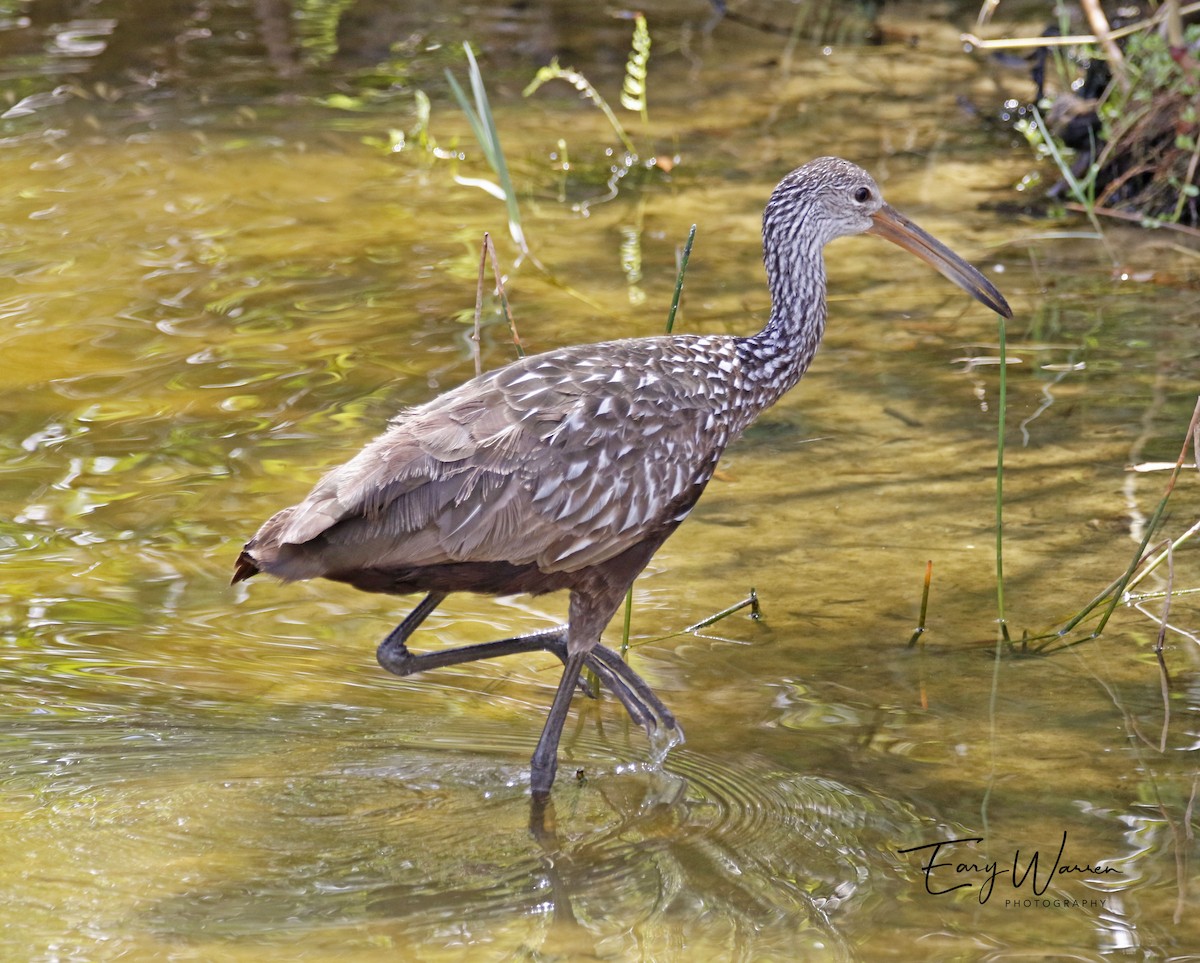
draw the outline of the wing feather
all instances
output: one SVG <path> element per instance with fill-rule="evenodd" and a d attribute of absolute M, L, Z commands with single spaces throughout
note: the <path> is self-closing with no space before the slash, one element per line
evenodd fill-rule
<path fill-rule="evenodd" d="M 641 340 L 553 352 L 507 366 L 396 417 L 385 432 L 345 464 L 327 474 L 304 501 L 270 519 L 246 548 L 262 569 L 285 578 L 303 578 L 364 568 L 402 568 L 471 561 L 535 564 L 544 571 L 575 571 L 621 554 L 657 528 L 677 525 L 707 482 L 731 433 L 725 421 L 713 418 L 712 382 L 688 369 L 700 361 L 679 356 L 679 338 L 668 342 L 671 354 L 653 348 L 667 339 Z M 631 344 L 639 345 L 636 366 L 627 355 Z"/>

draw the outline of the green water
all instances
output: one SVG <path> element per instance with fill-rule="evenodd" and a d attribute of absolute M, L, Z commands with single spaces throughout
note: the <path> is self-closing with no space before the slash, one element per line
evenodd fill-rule
<path fill-rule="evenodd" d="M 956 22 L 918 5 L 890 8 L 879 47 L 772 35 L 732 22 L 706 28 L 704 3 L 651 11 L 650 119 L 619 112 L 645 155 L 668 159 L 607 185 L 615 140 L 603 116 L 562 82 L 523 100 L 520 89 L 556 54 L 616 103 L 632 25 L 597 7 L 565 2 L 519 9 L 372 4 L 125 3 L 0 5 L 0 442 L 1 852 L 0 956 L 15 959 L 845 959 L 1182 958 L 1196 952 L 1197 610 L 1185 594 L 1170 605 L 1165 689 L 1153 654 L 1162 602 L 1118 608 L 1104 636 L 1051 657 L 995 660 L 995 468 L 998 383 L 996 318 L 899 250 L 868 237 L 830 247 L 830 332 L 810 374 L 732 448 L 700 505 L 635 585 L 632 662 L 676 712 L 688 736 L 661 767 L 613 700 L 577 700 L 564 737 L 551 834 L 529 833 L 528 759 L 559 676 L 553 657 L 493 661 L 399 680 L 376 666 L 373 647 L 416 601 L 367 595 L 336 584 L 227 584 L 239 547 L 261 522 L 378 432 L 391 413 L 472 376 L 471 323 L 481 234 L 495 238 L 521 336 L 529 349 L 661 331 L 689 225 L 699 227 L 677 331 L 750 333 L 768 310 L 757 235 L 763 202 L 785 171 L 820 153 L 844 154 L 875 171 L 890 201 L 986 270 L 1010 299 L 1005 560 L 1007 624 L 1015 638 L 1060 624 L 1125 569 L 1167 480 L 1127 466 L 1177 458 L 1200 384 L 1194 257 L 1171 238 L 1112 229 L 1118 264 L 1076 223 L 1050 224 L 1007 213 L 1030 156 L 1010 133 L 987 126 L 1002 87 L 1027 93 L 1026 81 L 961 53 Z M 499 201 L 454 177 L 490 178 L 442 76 L 447 64 L 465 81 L 462 40 L 480 52 L 533 255 L 519 260 Z M 553 624 L 563 599 L 448 599 L 412 643 L 417 650 L 483 641 Z M 923 874 L 937 840 L 969 838 L 935 860 L 1024 868 L 1040 853 L 1037 880 L 940 867 Z M 486 304 L 480 362 L 495 367 L 514 355 L 498 306 Z M 1198 513 L 1195 474 L 1180 477 L 1164 533 L 1180 535 Z M 764 619 L 739 614 L 693 634 L 680 632 L 757 589 Z M 1197 585 L 1195 550 L 1186 542 L 1173 553 L 1172 588 Z M 415 91 L 429 94 L 437 153 L 419 145 Z M 924 645 L 910 650 L 928 560 L 933 572 Z M 388 152 L 389 130 L 405 131 L 408 149 Z M 1063 864 L 1081 871 L 1049 875 L 1065 833 Z"/>

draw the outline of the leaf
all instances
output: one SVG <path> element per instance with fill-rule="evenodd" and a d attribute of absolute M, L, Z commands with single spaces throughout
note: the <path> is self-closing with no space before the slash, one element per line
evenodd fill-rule
<path fill-rule="evenodd" d="M 500 143 L 497 129 L 484 86 L 480 69 L 469 44 L 464 43 L 463 47 L 468 60 L 470 82 L 474 101 L 473 105 L 452 73 L 447 68 L 446 76 L 452 92 L 468 120 L 474 135 L 489 164 L 496 173 L 499 185 L 484 181 L 474 181 L 474 185 L 483 188 L 506 203 L 510 235 L 522 251 L 528 253 L 528 247 L 520 222 L 520 213 L 511 179 Z"/>

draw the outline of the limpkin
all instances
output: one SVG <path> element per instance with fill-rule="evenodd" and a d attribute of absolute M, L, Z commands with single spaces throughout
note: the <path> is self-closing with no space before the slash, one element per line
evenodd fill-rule
<path fill-rule="evenodd" d="M 801 378 L 818 348 L 826 322 L 824 245 L 835 238 L 864 232 L 886 238 L 918 256 L 994 311 L 1012 316 L 1004 297 L 979 272 L 885 203 L 869 174 L 843 159 L 817 159 L 789 173 L 772 193 L 763 218 L 764 258 L 772 302 L 766 326 L 754 336 L 684 335 L 637 338 L 562 348 L 512 362 L 396 416 L 384 432 L 349 461 L 325 475 L 303 501 L 272 516 L 245 546 L 236 563 L 235 583 L 262 571 L 287 581 L 322 577 L 372 592 L 426 596 L 377 648 L 380 665 L 398 675 L 503 655 L 546 649 L 563 660 L 564 670 L 530 765 L 533 798 L 546 800 L 555 776 L 559 737 L 583 667 L 592 669 L 650 735 L 658 725 L 674 730 L 676 719 L 645 683 L 600 637 L 634 579 L 694 507 L 728 443 Z M 570 590 L 568 624 L 514 638 L 422 654 L 409 652 L 407 639 L 449 593 L 537 594 Z"/>

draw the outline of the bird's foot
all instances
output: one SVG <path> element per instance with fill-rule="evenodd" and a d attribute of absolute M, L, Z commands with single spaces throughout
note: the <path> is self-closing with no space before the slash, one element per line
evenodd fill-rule
<path fill-rule="evenodd" d="M 652 736 L 657 729 L 676 730 L 678 725 L 673 713 L 657 696 L 641 676 L 613 650 L 598 644 L 589 654 L 587 664 L 620 700 L 633 720 L 646 729 L 648 736 Z"/>

